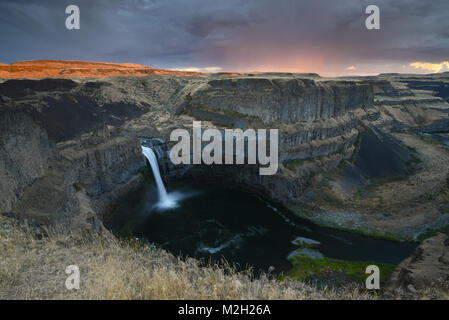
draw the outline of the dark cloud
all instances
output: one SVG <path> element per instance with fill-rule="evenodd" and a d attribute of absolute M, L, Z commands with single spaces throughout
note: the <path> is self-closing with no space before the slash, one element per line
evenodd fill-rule
<path fill-rule="evenodd" d="M 76 59 L 127 62 L 134 62 L 159 67 L 173 68 L 218 66 L 226 70 L 290 70 L 341 73 L 349 66 L 356 66 L 354 72 L 393 71 L 414 61 L 442 62 L 449 59 L 449 0 L 424 1 L 420 0 L 305 0 L 231 0 L 223 1 L 201 0 L 47 0 L 0 0 L 0 32 L 2 43 L 0 50 L 0 61 L 5 63 L 27 59 Z M 81 31 L 69 31 L 65 29 L 65 6 L 76 3 L 81 9 Z M 381 12 L 381 30 L 369 31 L 364 27 L 366 6 L 372 4 L 379 5 Z"/>

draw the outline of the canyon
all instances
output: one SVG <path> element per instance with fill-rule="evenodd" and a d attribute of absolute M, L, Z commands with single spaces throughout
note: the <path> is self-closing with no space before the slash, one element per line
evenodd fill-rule
<path fill-rule="evenodd" d="M 33 61 L 0 66 L 0 213 L 11 215 L 39 223 L 59 225 L 69 229 L 80 229 L 94 233 L 104 229 L 102 221 L 112 214 L 117 203 L 143 186 L 146 166 L 139 138 L 157 139 L 161 152 L 157 155 L 165 183 L 185 179 L 197 181 L 217 181 L 249 190 L 284 206 L 296 215 L 320 225 L 395 240 L 417 240 L 426 235 L 435 236 L 418 250 L 446 252 L 445 235 L 436 231 L 447 230 L 449 223 L 449 151 L 445 145 L 423 132 L 444 138 L 449 129 L 449 73 L 425 75 L 384 74 L 362 77 L 323 78 L 316 74 L 274 73 L 227 73 L 207 74 L 161 70 L 134 65 L 49 61 Z M 167 157 L 172 146 L 170 135 L 174 129 L 184 129 L 191 133 L 193 121 L 201 121 L 203 129 L 279 129 L 279 169 L 275 175 L 260 176 L 258 165 L 173 165 Z M 402 263 L 401 268 L 412 270 L 419 269 L 418 258 Z"/>

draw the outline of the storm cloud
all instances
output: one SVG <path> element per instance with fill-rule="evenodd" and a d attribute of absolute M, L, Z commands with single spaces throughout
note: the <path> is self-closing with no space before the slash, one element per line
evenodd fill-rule
<path fill-rule="evenodd" d="M 104 0 L 61 1 L 53 0 L 0 0 L 0 31 L 2 42 L 0 50 L 0 62 L 9 63 L 20 60 L 43 59 L 61 59 L 118 62 L 133 62 L 159 68 L 240 71 L 283 71 L 316 72 L 326 75 L 351 74 L 368 74 L 382 72 L 432 72 L 426 69 L 410 66 L 415 62 L 439 64 L 449 60 L 449 1 L 387 0 L 379 1 L 335 0 L 284 0 L 280 1 L 270 0 Z M 65 8 L 71 4 L 79 5 L 81 13 L 81 30 L 71 31 L 65 28 Z M 370 4 L 378 5 L 381 15 L 381 30 L 367 30 L 365 26 L 365 8 Z"/>

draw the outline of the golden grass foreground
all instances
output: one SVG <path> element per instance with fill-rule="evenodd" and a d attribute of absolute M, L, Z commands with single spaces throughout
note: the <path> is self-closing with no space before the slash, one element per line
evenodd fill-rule
<path fill-rule="evenodd" d="M 13 219 L 0 216 L 0 299 L 296 299 L 379 299 L 377 294 L 352 286 L 339 288 L 317 287 L 297 281 L 289 280 L 280 281 L 269 275 L 253 278 L 249 272 L 238 273 L 231 267 L 222 268 L 216 265 L 203 266 L 195 259 L 180 259 L 162 250 L 132 242 L 127 243 L 119 240 L 106 231 L 96 237 L 73 233 L 68 234 L 61 230 L 44 230 L 31 227 L 27 224 L 20 224 Z M 64 284 L 68 276 L 64 271 L 68 265 L 78 265 L 80 270 L 80 290 L 68 290 Z"/>

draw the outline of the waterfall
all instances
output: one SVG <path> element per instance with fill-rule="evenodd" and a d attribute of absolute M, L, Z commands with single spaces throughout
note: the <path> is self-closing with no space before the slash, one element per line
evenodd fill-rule
<path fill-rule="evenodd" d="M 142 146 L 142 151 L 144 155 L 148 160 L 151 166 L 156 183 L 158 191 L 159 200 L 156 206 L 160 208 L 171 208 L 176 206 L 176 202 L 168 195 L 160 174 L 158 163 L 157 159 L 153 150 L 150 148 Z"/>

